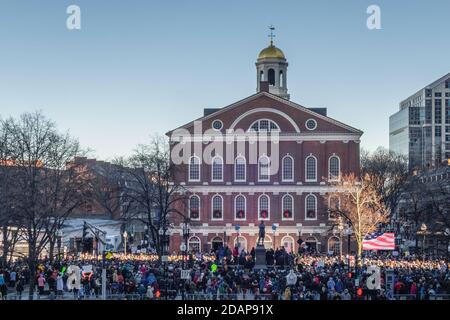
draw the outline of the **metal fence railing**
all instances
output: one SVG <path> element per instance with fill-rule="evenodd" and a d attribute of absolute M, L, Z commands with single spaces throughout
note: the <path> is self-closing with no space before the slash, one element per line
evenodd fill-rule
<path fill-rule="evenodd" d="M 174 295 L 162 296 L 157 299 L 162 300 L 191 300 L 195 301 L 202 300 L 237 300 L 241 301 L 250 300 L 283 300 L 283 296 L 277 295 L 276 296 L 268 294 L 255 295 L 252 293 L 242 294 L 244 293 L 235 294 L 189 293 L 183 294 L 179 293 Z M 43 295 L 35 294 L 32 300 L 102 300 L 102 295 L 90 295 L 78 296 L 66 291 L 63 295 L 53 295 L 55 294 Z M 403 301 L 424 300 L 450 300 L 450 294 L 435 294 L 418 296 L 414 294 L 397 294 L 392 297 L 395 300 Z M 106 300 L 155 300 L 156 298 L 149 299 L 145 294 L 106 294 Z M 16 295 L 18 294 L 9 294 L 2 299 L 6 300 L 29 300 L 28 294 Z"/>
<path fill-rule="evenodd" d="M 435 294 L 418 296 L 414 294 L 397 294 L 393 296 L 394 300 L 450 300 L 450 294 Z"/>

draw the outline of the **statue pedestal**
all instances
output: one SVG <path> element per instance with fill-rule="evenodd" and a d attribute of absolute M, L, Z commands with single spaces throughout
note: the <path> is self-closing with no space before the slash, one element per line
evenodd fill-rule
<path fill-rule="evenodd" d="M 257 245 L 255 249 L 255 264 L 254 269 L 267 269 L 266 254 L 266 250 L 264 246 L 262 245 Z"/>

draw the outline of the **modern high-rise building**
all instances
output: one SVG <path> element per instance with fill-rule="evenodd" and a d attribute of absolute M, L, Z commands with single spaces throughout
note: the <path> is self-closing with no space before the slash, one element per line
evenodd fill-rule
<path fill-rule="evenodd" d="M 440 166 L 444 162 L 448 162 L 450 158 L 450 72 L 448 74 L 435 81 L 404 100 L 400 104 L 400 110 L 391 116 L 389 120 L 389 146 L 390 150 L 407 156 L 410 170 Z"/>

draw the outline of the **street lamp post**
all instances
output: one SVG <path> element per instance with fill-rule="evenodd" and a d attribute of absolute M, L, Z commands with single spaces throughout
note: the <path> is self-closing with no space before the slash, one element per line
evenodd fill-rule
<path fill-rule="evenodd" d="M 274 223 L 273 225 L 272 223 L 272 227 L 274 239 L 273 246 L 275 251 L 277 249 L 276 246 L 276 235 L 277 225 Z"/>
<path fill-rule="evenodd" d="M 423 233 L 423 237 L 422 248 L 423 261 L 425 261 L 425 245 L 426 237 L 427 225 L 424 223 L 423 222 L 420 228 Z"/>
<path fill-rule="evenodd" d="M 59 229 L 57 232 L 57 239 L 58 255 L 58 260 L 62 259 L 61 258 L 61 254 L 62 238 L 63 234 L 61 230 Z"/>
<path fill-rule="evenodd" d="M 344 226 L 341 221 L 338 226 L 339 234 L 339 244 L 340 246 L 339 251 L 340 249 L 339 254 L 339 260 L 342 261 L 342 235 L 344 230 Z"/>
<path fill-rule="evenodd" d="M 127 231 L 124 231 L 123 235 L 124 241 L 124 253 L 126 256 L 127 252 L 127 241 L 128 235 Z"/>
<path fill-rule="evenodd" d="M 237 265 L 239 268 L 239 262 L 240 250 L 239 252 L 240 248 L 240 226 L 238 223 L 236 226 L 235 224 L 235 229 L 237 233 L 237 244 L 238 252 Z"/>
<path fill-rule="evenodd" d="M 182 270 L 185 270 L 186 268 L 186 264 L 188 248 L 188 240 L 190 232 L 189 227 L 189 221 L 186 217 L 182 230 L 183 229 L 184 246 L 183 255 L 183 259 Z M 185 300 L 186 278 L 183 284 L 182 295 L 182 299 Z"/>
<path fill-rule="evenodd" d="M 347 225 L 345 229 L 345 233 L 347 234 L 347 262 L 349 272 L 351 269 L 350 264 L 350 260 L 351 242 L 351 230 L 350 226 Z M 355 268 L 356 270 L 356 266 L 355 264 Z"/>

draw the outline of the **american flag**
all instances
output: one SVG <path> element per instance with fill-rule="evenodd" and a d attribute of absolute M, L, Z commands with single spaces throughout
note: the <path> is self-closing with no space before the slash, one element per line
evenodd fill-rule
<path fill-rule="evenodd" d="M 376 232 L 366 235 L 363 241 L 363 250 L 395 250 L 395 234 L 393 233 L 387 233 Z"/>

